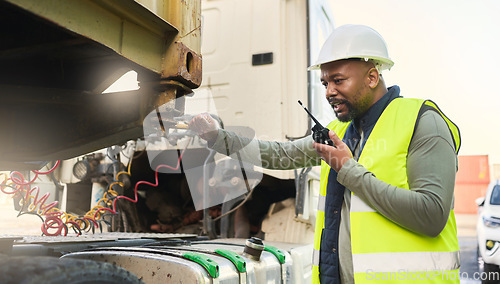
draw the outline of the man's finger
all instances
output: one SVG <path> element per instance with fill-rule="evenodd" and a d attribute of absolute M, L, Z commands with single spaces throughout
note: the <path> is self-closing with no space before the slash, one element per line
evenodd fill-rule
<path fill-rule="evenodd" d="M 317 152 L 322 153 L 328 150 L 331 146 L 325 144 L 314 142 L 313 143 L 313 147 Z"/>
<path fill-rule="evenodd" d="M 340 141 L 341 143 L 342 141 L 338 136 L 333 130 L 330 130 L 329 133 L 330 139 L 335 143 L 333 144 L 338 145 Z"/>

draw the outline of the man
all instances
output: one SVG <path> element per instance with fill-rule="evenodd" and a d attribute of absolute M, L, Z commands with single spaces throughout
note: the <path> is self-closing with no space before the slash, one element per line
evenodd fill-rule
<path fill-rule="evenodd" d="M 399 87 L 386 87 L 380 71 L 392 68 L 384 39 L 370 27 L 357 25 L 346 25 L 335 29 L 323 46 L 317 63 L 308 69 L 321 69 L 321 81 L 326 89 L 326 97 L 338 118 L 329 125 L 329 135 L 336 147 L 313 142 L 311 137 L 291 142 L 258 141 L 259 149 L 252 148 L 242 151 L 242 158 L 250 161 L 259 153 L 265 168 L 288 169 L 322 164 L 320 196 L 315 235 L 312 283 L 376 283 L 378 279 L 384 283 L 404 283 L 421 279 L 425 283 L 459 283 L 459 250 L 453 208 L 453 192 L 460 138 L 458 128 L 430 101 L 401 98 Z M 238 151 L 249 141 L 218 128 L 207 115 L 199 115 L 189 125 L 215 149 L 223 153 Z"/>

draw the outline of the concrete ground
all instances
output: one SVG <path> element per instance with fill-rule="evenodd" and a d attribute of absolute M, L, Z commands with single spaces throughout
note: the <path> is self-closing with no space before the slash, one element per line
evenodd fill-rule
<path fill-rule="evenodd" d="M 480 280 L 474 277 L 480 270 L 477 258 L 477 243 L 476 234 L 477 214 L 456 214 L 457 229 L 459 238 L 460 252 L 461 266 L 460 271 L 461 273 L 460 284 L 481 284 Z"/>

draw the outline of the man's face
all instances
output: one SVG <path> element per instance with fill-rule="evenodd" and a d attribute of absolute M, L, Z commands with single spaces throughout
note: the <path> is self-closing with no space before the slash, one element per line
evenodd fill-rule
<path fill-rule="evenodd" d="M 326 97 L 333 109 L 338 119 L 343 122 L 347 122 L 357 118 L 368 110 L 374 104 L 374 92 L 369 86 L 370 80 L 368 75 L 369 71 L 373 66 L 366 62 L 353 60 L 340 60 L 321 65 L 321 81 L 326 89 Z"/>

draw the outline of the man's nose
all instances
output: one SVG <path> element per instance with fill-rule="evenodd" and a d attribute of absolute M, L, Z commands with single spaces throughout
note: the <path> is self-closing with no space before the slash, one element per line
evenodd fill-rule
<path fill-rule="evenodd" d="M 333 97 L 337 95 L 338 95 L 338 93 L 334 85 L 334 84 L 329 83 L 331 84 L 328 84 L 326 90 L 326 95 L 327 99 L 331 97 Z"/>

